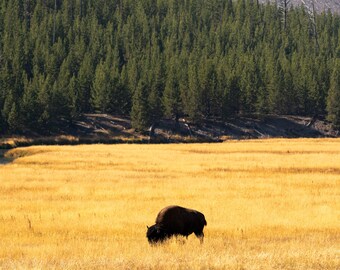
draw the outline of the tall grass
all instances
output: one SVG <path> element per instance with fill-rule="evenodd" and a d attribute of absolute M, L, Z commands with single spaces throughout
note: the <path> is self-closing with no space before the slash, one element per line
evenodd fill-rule
<path fill-rule="evenodd" d="M 37 146 L 10 150 L 6 156 L 15 160 L 0 167 L 0 268 L 7 269 L 162 269 L 340 269 L 340 231 L 339 227 L 340 207 L 340 139 L 314 139 L 234 141 L 218 144 L 132 145 Z M 152 225 L 159 210 L 169 204 L 176 204 L 196 209 L 204 213 L 208 224 L 205 228 L 205 240 L 202 246 L 193 234 L 188 240 L 180 238 L 171 240 L 160 246 L 150 247 L 145 236 L 147 225 Z"/>

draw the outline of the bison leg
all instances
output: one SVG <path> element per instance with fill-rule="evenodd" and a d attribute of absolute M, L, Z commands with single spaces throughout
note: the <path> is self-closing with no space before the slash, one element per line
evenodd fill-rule
<path fill-rule="evenodd" d="M 204 235 L 203 231 L 199 232 L 195 232 L 196 238 L 197 236 L 200 240 L 201 245 L 203 243 Z"/>

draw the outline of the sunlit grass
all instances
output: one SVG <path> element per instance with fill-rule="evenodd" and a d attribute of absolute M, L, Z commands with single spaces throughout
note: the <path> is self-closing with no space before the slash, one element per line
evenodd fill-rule
<path fill-rule="evenodd" d="M 340 139 L 313 139 L 283 140 L 234 141 L 218 144 L 134 145 L 39 146 L 15 149 L 6 153 L 7 157 L 16 158 L 13 162 L 0 166 L 0 268 L 73 269 L 223 269 L 338 269 L 340 265 L 340 231 L 339 227 L 340 213 Z M 192 234 L 187 241 L 183 239 L 173 239 L 161 246 L 150 247 L 145 236 L 147 225 L 152 225 L 159 210 L 169 204 L 176 204 L 196 209 L 204 213 L 208 224 L 205 230 L 205 240 L 203 246 Z"/>

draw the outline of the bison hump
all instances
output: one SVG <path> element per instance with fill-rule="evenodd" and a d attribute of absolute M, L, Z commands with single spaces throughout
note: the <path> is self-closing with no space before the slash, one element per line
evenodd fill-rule
<path fill-rule="evenodd" d="M 204 215 L 196 210 L 190 209 L 175 205 L 171 205 L 173 206 L 169 206 L 162 209 L 157 216 L 156 220 L 156 224 L 163 225 L 161 226 L 166 226 L 170 224 L 174 225 L 178 222 L 178 225 L 182 225 L 182 222 L 188 222 L 199 219 L 201 223 L 205 225 L 207 224 Z"/>

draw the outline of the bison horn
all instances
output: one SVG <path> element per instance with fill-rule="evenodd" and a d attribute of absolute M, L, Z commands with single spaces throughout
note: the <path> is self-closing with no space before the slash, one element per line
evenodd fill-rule
<path fill-rule="evenodd" d="M 147 226 L 147 229 L 149 229 L 149 226 Z"/>

